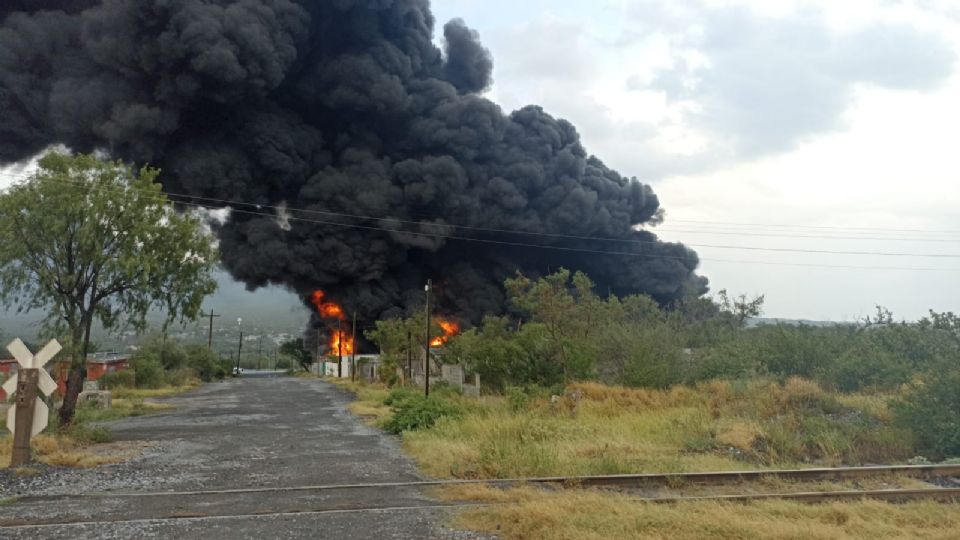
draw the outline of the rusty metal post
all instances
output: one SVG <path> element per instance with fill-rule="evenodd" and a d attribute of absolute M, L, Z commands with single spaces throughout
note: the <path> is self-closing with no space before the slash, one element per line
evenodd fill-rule
<path fill-rule="evenodd" d="M 38 390 L 39 370 L 35 368 L 20 369 L 18 375 L 16 403 L 14 443 L 10 466 L 15 467 L 29 463 L 31 459 L 30 441 L 34 422 L 35 404 Z"/>

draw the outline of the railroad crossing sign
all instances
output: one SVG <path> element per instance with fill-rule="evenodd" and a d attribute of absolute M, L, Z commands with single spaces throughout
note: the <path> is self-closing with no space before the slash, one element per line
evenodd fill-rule
<path fill-rule="evenodd" d="M 30 436 L 38 435 L 48 424 L 49 410 L 45 402 L 37 395 L 37 389 L 44 395 L 49 395 L 57 389 L 57 384 L 43 368 L 63 347 L 55 340 L 51 340 L 35 356 L 18 337 L 6 347 L 20 365 L 18 372 L 1 386 L 8 396 L 17 394 L 16 405 L 8 409 L 7 426 L 16 439 L 16 430 L 17 418 L 24 416 L 24 410 L 32 408 L 31 421 Z M 33 403 L 31 403 L 29 397 L 33 397 Z"/>

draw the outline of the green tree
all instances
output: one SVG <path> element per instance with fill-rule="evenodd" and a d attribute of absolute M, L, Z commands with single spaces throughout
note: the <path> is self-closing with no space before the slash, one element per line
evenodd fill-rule
<path fill-rule="evenodd" d="M 421 315 L 404 318 L 395 318 L 376 322 L 374 328 L 367 330 L 364 334 L 367 339 L 378 345 L 381 351 L 381 360 L 383 364 L 381 374 L 387 377 L 391 377 L 399 366 L 406 372 L 408 353 L 414 361 L 418 361 L 422 354 L 425 338 L 425 322 L 421 309 Z M 436 317 L 431 317 L 431 336 L 438 336 L 444 334 Z"/>
<path fill-rule="evenodd" d="M 146 314 L 152 308 L 163 309 L 169 322 L 196 319 L 203 298 L 216 289 L 211 273 L 218 257 L 198 218 L 176 212 L 156 181 L 159 171 L 145 166 L 138 171 L 123 162 L 102 160 L 92 155 L 74 155 L 52 152 L 41 158 L 38 170 L 28 182 L 14 186 L 0 197 L 0 287 L 0 301 L 19 310 L 46 309 L 48 326 L 66 334 L 71 363 L 63 405 L 60 411 L 61 427 L 72 423 L 77 399 L 83 383 L 92 322 L 98 319 L 107 330 L 123 326 L 144 329 Z"/>
<path fill-rule="evenodd" d="M 594 331 L 604 315 L 602 308 L 604 304 L 593 292 L 594 285 L 584 273 L 578 272 L 571 277 L 570 271 L 562 268 L 557 272 L 534 281 L 520 274 L 514 278 L 506 280 L 505 284 L 512 303 L 530 316 L 532 321 L 541 324 L 549 339 L 550 353 L 562 372 L 564 381 L 587 377 L 592 367 L 592 359 L 584 349 L 588 336 Z"/>
<path fill-rule="evenodd" d="M 304 346 L 302 337 L 283 342 L 279 348 L 279 354 L 283 357 L 294 360 L 303 370 L 308 370 L 312 360 L 310 353 Z"/>
<path fill-rule="evenodd" d="M 731 298 L 725 289 L 718 291 L 718 298 L 717 303 L 721 312 L 726 314 L 731 318 L 732 322 L 737 328 L 741 328 L 745 327 L 748 319 L 761 316 L 763 312 L 763 306 L 765 299 L 765 295 L 759 295 L 749 299 L 745 293 Z"/>

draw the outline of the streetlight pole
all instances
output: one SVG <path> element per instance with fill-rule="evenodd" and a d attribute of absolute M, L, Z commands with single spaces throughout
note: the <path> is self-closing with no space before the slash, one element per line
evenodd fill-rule
<path fill-rule="evenodd" d="M 428 279 L 425 288 L 426 305 L 425 316 L 426 323 L 425 342 L 425 396 L 429 397 L 430 381 L 430 305 L 430 291 L 432 283 L 432 279 Z"/>
<path fill-rule="evenodd" d="M 243 336 L 242 327 L 242 318 L 237 317 L 237 321 L 239 330 L 238 350 L 236 370 L 236 374 L 239 375 L 240 373 L 240 363 L 242 347 Z"/>

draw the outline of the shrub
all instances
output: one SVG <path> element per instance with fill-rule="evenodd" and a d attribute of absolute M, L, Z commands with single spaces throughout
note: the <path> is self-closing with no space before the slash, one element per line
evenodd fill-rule
<path fill-rule="evenodd" d="M 187 364 L 203 382 L 208 382 L 223 379 L 231 370 L 231 362 L 227 359 L 222 360 L 206 346 L 197 344 L 185 346 L 185 352 L 187 360 Z"/>
<path fill-rule="evenodd" d="M 529 404 L 529 397 L 522 387 L 508 387 L 506 390 L 506 395 L 511 411 L 518 412 L 525 410 Z"/>
<path fill-rule="evenodd" d="M 195 383 L 197 379 L 197 373 L 191 368 L 180 368 L 167 372 L 165 378 L 166 383 L 173 386 L 187 386 Z"/>
<path fill-rule="evenodd" d="M 403 403 L 412 399 L 415 399 L 419 394 L 408 388 L 397 388 L 392 390 L 391 390 L 384 400 L 384 404 L 393 407 L 399 407 Z"/>
<path fill-rule="evenodd" d="M 895 422 L 914 433 L 916 448 L 923 455 L 938 459 L 949 456 L 960 456 L 960 369 L 947 369 L 925 378 L 921 384 L 916 385 L 906 397 L 892 404 Z"/>
<path fill-rule="evenodd" d="M 146 355 L 136 355 L 130 360 L 135 374 L 135 380 L 137 388 L 144 388 L 153 389 L 160 388 L 164 382 L 164 370 L 158 359 L 152 356 Z"/>
<path fill-rule="evenodd" d="M 387 399 L 389 400 L 394 414 L 382 424 L 383 429 L 392 433 L 399 434 L 405 431 L 409 431 L 430 428 L 441 418 L 447 416 L 456 417 L 460 415 L 460 409 L 455 404 L 437 396 L 425 397 L 421 395 L 409 393 L 403 394 L 394 392 Z"/>
<path fill-rule="evenodd" d="M 108 390 L 118 388 L 131 388 L 135 386 L 135 372 L 128 370 L 105 373 L 99 380 L 101 389 Z"/>

